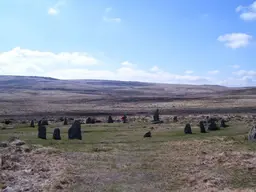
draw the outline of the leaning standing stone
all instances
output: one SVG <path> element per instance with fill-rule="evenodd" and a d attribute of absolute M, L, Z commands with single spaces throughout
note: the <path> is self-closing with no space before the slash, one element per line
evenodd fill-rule
<path fill-rule="evenodd" d="M 81 125 L 79 121 L 77 120 L 76 120 L 69 129 L 68 132 L 68 138 L 71 139 L 77 139 L 82 140 L 81 127 Z"/>

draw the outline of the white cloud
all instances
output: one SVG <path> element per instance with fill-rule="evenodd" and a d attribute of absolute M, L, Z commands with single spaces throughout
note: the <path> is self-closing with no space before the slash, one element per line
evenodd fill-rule
<path fill-rule="evenodd" d="M 191 70 L 187 70 L 186 69 L 185 74 L 193 74 L 195 72 Z"/>
<path fill-rule="evenodd" d="M 239 69 L 241 67 L 238 65 L 232 65 L 231 67 L 235 69 Z"/>
<path fill-rule="evenodd" d="M 59 1 L 54 5 L 48 9 L 48 14 L 51 15 L 55 15 L 59 14 L 60 10 L 60 7 L 64 5 L 65 3 L 65 2 L 61 0 Z"/>
<path fill-rule="evenodd" d="M 156 72 L 148 71 L 126 67 L 122 67 L 112 71 L 107 70 L 103 70 L 73 69 L 57 70 L 47 73 L 47 76 L 56 77 L 56 78 L 65 79 L 84 79 L 85 77 L 91 79 L 103 79 L 110 80 L 137 81 L 147 82 L 170 83 L 180 83 L 199 84 L 210 83 L 209 79 L 207 78 L 202 77 L 198 76 L 180 75 L 173 74 L 166 72 L 160 71 Z"/>
<path fill-rule="evenodd" d="M 58 14 L 58 10 L 57 10 L 54 8 L 49 8 L 48 10 L 48 14 L 51 15 L 57 15 Z"/>
<path fill-rule="evenodd" d="M 135 67 L 136 65 L 128 61 L 125 61 L 120 64 L 127 67 Z"/>
<path fill-rule="evenodd" d="M 160 70 L 158 66 L 154 66 L 149 70 L 155 72 L 160 71 Z"/>
<path fill-rule="evenodd" d="M 117 17 L 110 17 L 109 14 L 112 10 L 112 7 L 109 7 L 105 9 L 105 13 L 103 17 L 103 20 L 106 22 L 111 22 L 120 23 L 121 22 L 121 18 Z"/>
<path fill-rule="evenodd" d="M 249 71 L 245 70 L 240 70 L 232 73 L 239 76 L 248 76 L 252 77 L 255 76 L 256 78 L 256 71 L 250 70 Z"/>
<path fill-rule="evenodd" d="M 235 49 L 243 47 L 245 47 L 249 44 L 251 39 L 252 39 L 252 36 L 249 35 L 244 33 L 230 33 L 232 34 L 227 34 L 219 36 L 217 40 L 221 42 L 224 42 L 226 46 L 230 48 Z"/>
<path fill-rule="evenodd" d="M 220 73 L 219 70 L 211 70 L 213 71 L 208 71 L 208 73 L 214 75 Z"/>
<path fill-rule="evenodd" d="M 85 53 L 81 52 L 60 52 L 62 53 L 43 52 L 34 50 L 24 49 L 18 47 L 9 51 L 0 53 L 0 68 L 3 73 L 11 74 L 15 74 L 26 75 L 32 71 L 40 74 L 52 68 L 71 67 L 81 67 L 91 65 L 95 65 L 99 64 L 99 61 Z"/>
<path fill-rule="evenodd" d="M 109 18 L 104 16 L 103 19 L 104 21 L 109 22 L 113 22 L 120 23 L 121 22 L 121 18 Z"/>
<path fill-rule="evenodd" d="M 236 8 L 236 12 L 240 13 L 240 18 L 246 21 L 251 21 L 256 20 L 256 1 L 254 1 L 251 5 L 245 6 L 243 6 L 241 5 Z"/>
<path fill-rule="evenodd" d="M 63 52 L 57 53 L 24 49 L 18 47 L 6 52 L 0 52 L 0 75 L 25 75 L 46 76 L 63 79 L 100 79 L 113 80 L 136 81 L 150 82 L 167 83 L 173 83 L 177 84 L 181 83 L 190 84 L 214 84 L 219 83 L 219 79 L 215 79 L 211 77 L 198 76 L 193 74 L 181 74 L 181 75 L 168 72 L 156 66 L 146 70 L 141 69 L 137 66 L 129 61 L 125 61 L 121 63 L 121 67 L 117 65 L 117 68 L 112 69 L 108 69 L 108 65 L 99 59 L 91 56 L 83 52 Z M 233 77 L 237 77 L 238 81 L 232 81 L 229 79 L 220 83 L 235 84 L 247 83 L 249 84 L 256 83 L 256 71 L 250 71 L 240 70 L 235 73 Z"/>
<path fill-rule="evenodd" d="M 181 75 L 169 73 L 162 70 L 155 66 L 151 69 L 147 70 L 143 70 L 132 66 L 137 66 L 129 61 L 122 62 L 122 67 L 118 67 L 113 70 L 107 70 L 107 65 L 100 65 L 102 62 L 96 58 L 90 56 L 86 53 L 80 52 L 65 52 L 57 53 L 24 49 L 18 47 L 8 51 L 0 53 L 0 73 L 3 75 L 28 75 L 47 76 L 64 79 L 99 79 L 139 81 L 149 82 L 176 83 L 204 84 L 210 82 L 210 79 L 204 77 L 192 75 Z M 92 69 L 88 68 L 90 66 L 95 66 L 96 68 Z M 96 67 L 101 67 L 100 70 Z M 105 69 L 101 68 L 105 66 Z"/>
<path fill-rule="evenodd" d="M 105 12 L 108 13 L 112 11 L 112 7 L 109 7 L 105 9 Z"/>

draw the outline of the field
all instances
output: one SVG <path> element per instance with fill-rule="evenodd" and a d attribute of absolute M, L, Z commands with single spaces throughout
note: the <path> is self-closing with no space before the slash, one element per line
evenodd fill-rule
<path fill-rule="evenodd" d="M 227 128 L 205 134 L 201 134 L 197 125 L 198 117 L 190 117 L 181 120 L 177 123 L 169 122 L 163 124 L 153 125 L 149 122 L 139 123 L 140 117 L 134 118 L 132 122 L 125 124 L 121 123 L 107 124 L 103 123 L 90 125 L 82 124 L 83 140 L 68 141 L 67 136 L 67 130 L 69 126 L 63 126 L 62 123 L 53 123 L 48 126 L 47 132 L 48 140 L 43 140 L 37 139 L 37 128 L 29 128 L 28 125 L 16 125 L 14 128 L 10 126 L 0 132 L 0 140 L 6 140 L 12 136 L 16 136 L 27 142 L 29 146 L 40 145 L 57 149 L 53 154 L 58 157 L 60 162 L 57 167 L 66 171 L 59 176 L 59 180 L 52 184 L 48 190 L 55 191 L 158 191 L 214 191 L 242 189 L 245 191 L 254 190 L 256 186 L 256 147 L 254 143 L 249 143 L 246 139 L 249 127 L 253 124 L 252 117 L 235 116 L 231 118 Z M 55 141 L 51 139 L 54 127 L 60 127 L 62 137 L 62 141 Z M 193 135 L 184 135 L 183 131 L 184 125 L 188 121 L 192 122 Z M 151 130 L 152 134 L 152 138 L 143 138 L 144 133 Z M 38 183 L 32 177 L 31 179 L 34 183 Z M 64 161 L 60 161 L 62 157 Z"/>
<path fill-rule="evenodd" d="M 8 144 L 4 147 L 0 147 L 0 165 L 2 164 L 0 179 L 0 187 L 8 186 L 21 191 L 110 191 L 150 191 L 154 192 L 163 191 L 200 191 L 256 191 L 256 144 L 247 140 L 248 131 L 256 122 L 256 88 L 229 88 L 220 86 L 204 85 L 200 86 L 188 85 L 153 84 L 133 82 L 79 80 L 75 81 L 66 81 L 47 78 L 31 77 L 20 77 L 2 76 L 0 80 L 0 120 L 9 119 L 13 122 L 8 125 L 0 122 L 0 141 Z M 72 121 L 66 127 L 58 118 L 65 117 L 84 120 L 89 116 L 97 118 L 102 123 L 90 124 L 82 124 L 82 140 L 67 140 L 67 133 Z M 229 126 L 216 131 L 212 131 L 204 134 L 200 133 L 198 124 L 200 120 L 204 120 L 207 115 L 226 119 Z M 29 127 L 30 120 L 34 119 L 37 121 L 43 117 L 47 118 L 49 122 L 47 129 L 47 140 L 37 139 L 37 126 L 33 128 Z M 111 124 L 105 123 L 109 114 L 116 120 L 125 113 L 128 115 L 128 123 L 123 124 L 118 122 Z M 153 112 L 156 108 L 160 108 L 160 117 L 165 123 L 155 124 L 151 123 Z M 57 127 L 61 129 L 62 141 L 56 141 L 52 139 L 53 130 Z M 186 123 L 191 123 L 193 135 L 185 135 L 183 131 Z M 5 142 L 14 136 L 25 142 L 16 146 L 15 141 Z M 142 138 L 147 131 L 152 131 L 152 138 Z M 178 116 L 178 122 L 173 122 L 173 116 Z"/>

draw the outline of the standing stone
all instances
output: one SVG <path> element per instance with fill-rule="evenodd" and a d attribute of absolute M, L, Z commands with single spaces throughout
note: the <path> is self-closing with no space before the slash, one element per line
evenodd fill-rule
<path fill-rule="evenodd" d="M 255 126 L 251 128 L 248 134 L 248 140 L 251 141 L 256 142 L 256 126 Z"/>
<path fill-rule="evenodd" d="M 68 119 L 66 117 L 64 120 L 64 124 L 63 122 L 64 125 L 68 125 Z"/>
<path fill-rule="evenodd" d="M 81 125 L 79 121 L 77 120 L 76 120 L 69 129 L 68 132 L 68 138 L 71 139 L 77 139 L 82 140 L 81 127 Z"/>
<path fill-rule="evenodd" d="M 150 130 L 149 132 L 148 132 L 144 134 L 144 138 L 147 137 L 152 137 Z"/>
<path fill-rule="evenodd" d="M 86 124 L 92 124 L 92 120 L 91 117 L 88 117 L 86 120 Z"/>
<path fill-rule="evenodd" d="M 41 125 L 45 125 L 43 126 L 48 125 L 49 125 L 48 120 L 46 119 L 42 119 L 41 124 Z"/>
<path fill-rule="evenodd" d="M 215 131 L 219 129 L 215 121 L 210 121 L 212 122 L 208 123 L 208 130 L 213 131 Z"/>
<path fill-rule="evenodd" d="M 46 126 L 42 125 L 40 125 L 38 129 L 38 138 L 45 139 L 46 139 Z"/>
<path fill-rule="evenodd" d="M 30 127 L 35 127 L 35 125 L 34 120 L 31 120 Z"/>
<path fill-rule="evenodd" d="M 227 126 L 224 119 L 221 119 L 220 126 L 220 127 L 224 128 L 227 127 Z"/>
<path fill-rule="evenodd" d="M 192 134 L 192 132 L 191 125 L 188 123 L 187 123 L 184 129 L 184 133 L 187 134 Z"/>
<path fill-rule="evenodd" d="M 38 123 L 38 127 L 40 127 L 42 123 L 42 120 L 39 120 Z"/>
<path fill-rule="evenodd" d="M 173 122 L 177 122 L 178 121 L 178 117 L 176 116 L 173 117 Z"/>
<path fill-rule="evenodd" d="M 59 128 L 55 128 L 53 134 L 53 139 L 56 140 L 61 140 L 60 129 Z"/>
<path fill-rule="evenodd" d="M 159 121 L 160 120 L 159 113 L 159 109 L 157 109 L 154 114 L 153 117 L 154 122 L 155 121 Z"/>
<path fill-rule="evenodd" d="M 199 125 L 200 123 L 200 132 L 202 133 L 206 133 L 205 126 L 204 127 L 204 122 L 202 121 L 200 121 Z"/>
<path fill-rule="evenodd" d="M 108 123 L 113 123 L 114 122 L 111 115 L 110 117 L 109 115 L 108 119 Z"/>

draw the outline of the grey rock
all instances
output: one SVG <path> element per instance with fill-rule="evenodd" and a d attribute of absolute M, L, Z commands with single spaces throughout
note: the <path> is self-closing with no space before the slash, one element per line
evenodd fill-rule
<path fill-rule="evenodd" d="M 77 139 L 82 140 L 81 128 L 81 124 L 80 121 L 76 120 L 69 129 L 68 132 L 68 138 L 71 139 Z"/>
<path fill-rule="evenodd" d="M 4 188 L 2 192 L 18 192 L 13 189 L 14 188 L 9 187 L 6 187 L 5 190 Z"/>
<path fill-rule="evenodd" d="M 60 129 L 59 128 L 55 128 L 53 134 L 53 139 L 56 140 L 61 140 Z"/>
<path fill-rule="evenodd" d="M 184 133 L 187 134 L 192 134 L 192 132 L 191 125 L 188 123 L 187 123 L 184 129 Z"/>
<path fill-rule="evenodd" d="M 40 125 L 38 129 L 38 138 L 45 139 L 46 139 L 46 127 L 44 125 Z"/>
<path fill-rule="evenodd" d="M 5 142 L 1 142 L 0 145 L 0 147 L 4 148 L 8 146 L 9 145 Z"/>
<path fill-rule="evenodd" d="M 250 130 L 248 134 L 248 140 L 251 141 L 256 142 L 256 126 L 253 126 Z"/>

